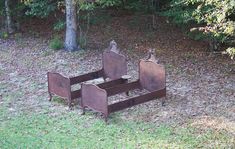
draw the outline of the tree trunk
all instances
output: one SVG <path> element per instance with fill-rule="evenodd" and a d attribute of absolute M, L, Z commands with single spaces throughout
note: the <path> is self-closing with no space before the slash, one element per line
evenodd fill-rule
<path fill-rule="evenodd" d="M 65 49 L 69 51 L 73 51 L 78 49 L 77 38 L 77 13 L 76 0 L 65 0 L 66 2 L 66 30 L 65 45 Z"/>
<path fill-rule="evenodd" d="M 14 32 L 13 24 L 12 23 L 12 19 L 10 11 L 9 0 L 5 0 L 5 5 L 6 19 L 6 26 L 7 32 L 11 34 L 12 33 Z"/>

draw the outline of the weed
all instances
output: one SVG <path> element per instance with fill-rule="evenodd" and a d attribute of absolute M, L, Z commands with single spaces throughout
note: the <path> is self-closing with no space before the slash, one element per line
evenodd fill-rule
<path fill-rule="evenodd" d="M 54 50 L 58 50 L 62 48 L 63 48 L 63 43 L 60 39 L 60 38 L 56 36 L 57 37 L 55 37 L 50 41 L 49 46 L 49 47 Z"/>
<path fill-rule="evenodd" d="M 66 102 L 66 100 L 62 98 L 57 96 L 53 96 L 52 100 L 53 102 L 66 105 L 65 100 Z"/>
<path fill-rule="evenodd" d="M 9 36 L 7 32 L 1 31 L 0 32 L 0 38 L 5 39 L 7 39 Z"/>
<path fill-rule="evenodd" d="M 87 45 L 87 36 L 85 35 L 81 36 L 80 37 L 78 40 L 79 45 L 81 49 L 84 49 Z"/>
<path fill-rule="evenodd" d="M 45 50 L 47 51 L 43 51 L 42 56 L 45 57 L 50 55 L 53 54 L 53 50 Z"/>

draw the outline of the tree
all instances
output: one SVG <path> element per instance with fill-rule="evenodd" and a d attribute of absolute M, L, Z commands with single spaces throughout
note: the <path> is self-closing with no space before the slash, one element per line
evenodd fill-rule
<path fill-rule="evenodd" d="M 9 3 L 9 0 L 5 0 L 5 6 L 6 20 L 6 28 L 7 32 L 11 34 L 12 33 L 14 32 L 13 24 L 11 14 Z"/>
<path fill-rule="evenodd" d="M 78 49 L 77 38 L 77 6 L 78 0 L 65 0 L 66 14 L 66 30 L 64 46 L 66 50 L 71 51 L 77 50 Z M 56 4 L 58 7 L 58 3 L 62 1 L 60 0 L 53 1 L 43 0 L 23 0 L 24 3 L 28 8 L 26 12 L 26 15 L 32 16 L 36 16 L 40 18 L 44 18 L 48 17 L 50 13 L 55 12 L 56 8 Z"/>
<path fill-rule="evenodd" d="M 235 40 L 235 0 L 171 0 L 171 4 L 169 8 L 162 14 L 171 18 L 176 23 L 180 25 L 185 24 L 190 24 L 190 26 L 195 26 L 190 29 L 189 35 L 197 39 L 207 39 L 210 43 L 209 45 L 211 50 L 220 50 L 221 44 L 231 47 L 227 49 L 225 53 L 229 54 L 232 59 L 235 55 L 235 46 L 234 48 Z"/>
<path fill-rule="evenodd" d="M 65 0 L 66 4 L 66 28 L 65 45 L 65 49 L 69 51 L 73 51 L 78 49 L 77 38 L 77 4 L 76 0 Z"/>

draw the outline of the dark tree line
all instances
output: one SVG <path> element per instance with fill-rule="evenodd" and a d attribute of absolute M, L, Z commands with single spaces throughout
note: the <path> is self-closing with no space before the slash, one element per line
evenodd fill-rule
<path fill-rule="evenodd" d="M 177 24 L 194 26 L 189 31 L 189 35 L 196 39 L 206 39 L 210 41 L 213 50 L 218 50 L 220 45 L 224 44 L 228 47 L 226 52 L 233 58 L 235 54 L 235 50 L 234 46 L 235 42 L 235 0 L 160 0 L 84 0 L 0 0 L 0 18 L 1 22 L 0 24 L 8 34 L 11 34 L 20 28 L 20 21 L 22 17 L 26 17 L 35 16 L 41 18 L 45 18 L 54 13 L 61 11 L 65 12 L 66 20 L 60 25 L 66 24 L 66 29 L 64 46 L 66 50 L 72 51 L 78 49 L 77 41 L 78 33 L 78 19 L 80 11 L 89 11 L 98 8 L 104 9 L 107 7 L 111 7 L 117 9 L 127 9 L 133 11 L 147 12 L 153 14 L 153 21 L 155 14 L 164 15 Z M 153 23 L 157 23 L 154 20 Z"/>

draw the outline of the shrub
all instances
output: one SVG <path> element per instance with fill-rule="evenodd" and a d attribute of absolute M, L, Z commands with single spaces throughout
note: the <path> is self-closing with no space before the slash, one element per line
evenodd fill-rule
<path fill-rule="evenodd" d="M 172 0 L 169 8 L 165 11 L 162 14 L 171 18 L 176 23 L 180 25 L 185 24 L 198 24 L 191 31 L 195 32 L 196 29 L 199 34 L 195 34 L 196 39 L 202 38 L 206 39 L 210 41 L 217 41 L 213 43 L 223 43 L 229 45 L 235 45 L 235 39 L 234 41 L 235 35 L 235 0 L 222 0 L 224 1 L 218 0 Z"/>
<path fill-rule="evenodd" d="M 52 2 L 45 0 L 36 0 L 32 1 L 24 0 L 24 4 L 28 7 L 27 12 L 26 10 L 25 14 L 31 16 L 35 16 L 43 18 L 47 17 L 51 12 L 55 11 L 56 7 L 56 2 Z"/>
<path fill-rule="evenodd" d="M 62 48 L 63 48 L 63 43 L 60 39 L 59 37 L 55 37 L 50 41 L 49 46 L 50 48 L 54 50 L 58 50 Z"/>
<path fill-rule="evenodd" d="M 56 31 L 60 31 L 64 29 L 66 24 L 65 23 L 64 21 L 60 20 L 54 24 L 53 29 Z"/>
<path fill-rule="evenodd" d="M 231 48 L 231 47 L 227 49 L 225 53 L 227 54 L 232 58 L 230 59 L 234 59 L 235 55 L 235 48 Z"/>
<path fill-rule="evenodd" d="M 0 32 L 0 38 L 5 39 L 7 39 L 9 36 L 7 32 L 1 31 Z"/>

